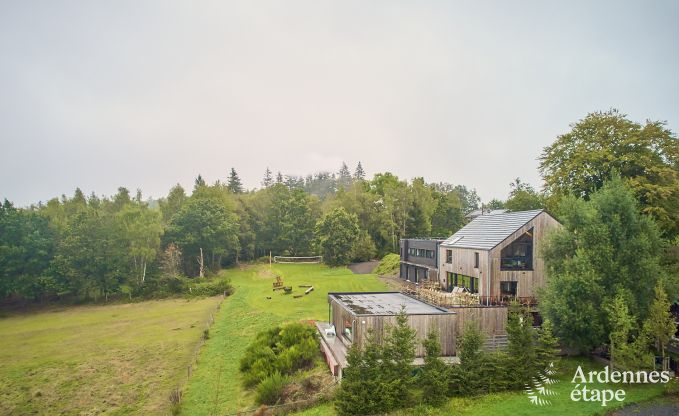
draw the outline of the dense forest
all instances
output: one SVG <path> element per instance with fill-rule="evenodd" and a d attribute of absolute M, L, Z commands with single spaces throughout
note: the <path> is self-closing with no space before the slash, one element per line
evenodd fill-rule
<path fill-rule="evenodd" d="M 0 298 L 43 299 L 58 297 L 82 298 L 120 296 L 144 296 L 181 290 L 183 281 L 215 274 L 220 268 L 273 255 L 323 255 L 326 264 L 337 265 L 376 258 L 398 250 L 399 238 L 423 236 L 449 236 L 465 224 L 467 214 L 482 204 L 475 190 L 459 184 L 427 183 L 422 177 L 406 181 L 386 171 L 368 179 L 360 161 L 353 171 L 344 163 L 337 172 L 321 172 L 303 177 L 274 173 L 266 167 L 259 189 L 245 190 L 235 169 L 225 170 L 225 177 L 210 183 L 199 174 L 191 191 L 176 185 L 160 200 L 144 200 L 140 189 L 133 195 L 124 187 L 111 197 L 86 195 L 78 188 L 71 197 L 63 196 L 22 209 L 5 200 L 0 209 Z M 539 191 L 517 178 L 512 183 L 508 200 L 490 200 L 484 208 L 504 208 L 515 211 L 545 207 L 558 216 L 564 198 L 587 200 L 613 175 L 619 176 L 635 198 L 641 215 L 648 216 L 659 228 L 664 246 L 676 249 L 679 230 L 679 149 L 676 136 L 660 122 L 635 123 L 615 110 L 590 114 L 571 126 L 571 130 L 544 149 L 539 164 L 545 187 Z"/>
<path fill-rule="evenodd" d="M 0 297 L 14 296 L 29 299 L 70 296 L 81 298 L 126 294 L 138 295 L 159 290 L 172 291 L 182 278 L 202 277 L 239 262 L 256 260 L 269 254 L 299 256 L 324 255 L 326 263 L 334 265 L 374 258 L 398 250 L 399 239 L 408 236 L 449 235 L 463 225 L 466 213 L 479 207 L 480 200 L 474 191 L 460 185 L 428 184 L 421 177 L 407 182 L 389 173 L 381 173 L 367 180 L 360 162 L 352 173 L 344 163 L 337 173 L 321 172 L 304 178 L 265 171 L 260 189 L 245 190 L 236 171 L 233 167 L 224 179 L 210 184 L 199 174 L 190 193 L 179 185 L 174 186 L 165 197 L 158 200 L 144 200 L 140 189 L 133 196 L 128 189 L 120 188 L 113 197 L 87 196 L 78 188 L 71 197 L 64 196 L 25 208 L 16 208 L 6 199 L 0 210 Z"/>

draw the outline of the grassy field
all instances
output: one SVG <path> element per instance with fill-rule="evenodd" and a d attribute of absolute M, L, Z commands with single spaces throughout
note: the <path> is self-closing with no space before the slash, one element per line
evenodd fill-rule
<path fill-rule="evenodd" d="M 663 391 L 663 385 L 649 385 L 609 384 L 608 386 L 597 383 L 588 384 L 588 388 L 618 390 L 623 388 L 626 392 L 626 398 L 624 402 L 610 402 L 604 408 L 601 403 L 580 401 L 576 402 L 571 401 L 570 394 L 575 385 L 571 383 L 576 368 L 579 363 L 586 372 L 592 370 L 599 370 L 603 366 L 585 358 L 569 358 L 560 361 L 559 382 L 550 386 L 552 390 L 557 391 L 557 395 L 549 398 L 551 404 L 540 406 L 531 404 L 528 397 L 523 391 L 492 394 L 471 398 L 454 398 L 450 400 L 442 407 L 434 408 L 422 406 L 396 413 L 392 416 L 411 415 L 452 416 L 498 416 L 502 415 L 525 416 L 561 415 L 576 416 L 603 415 L 612 410 L 633 403 L 647 400 L 661 395 Z M 305 416 L 323 416 L 336 415 L 331 404 L 323 404 L 299 414 Z"/>
<path fill-rule="evenodd" d="M 186 375 L 186 367 L 201 336 L 206 320 L 221 298 L 209 298 L 197 300 L 168 300 L 119 305 L 58 308 L 38 313 L 4 317 L 0 321 L 0 415 L 47 414 L 166 414 L 169 410 L 168 392 Z"/>
<path fill-rule="evenodd" d="M 238 367 L 239 360 L 244 350 L 256 333 L 281 322 L 306 319 L 327 319 L 328 311 L 326 295 L 330 291 L 374 291 L 387 289 L 385 285 L 373 275 L 355 275 L 343 268 L 333 269 L 312 265 L 274 265 L 271 271 L 267 265 L 223 272 L 232 279 L 237 292 L 224 302 L 211 332 L 211 337 L 201 352 L 198 365 L 184 394 L 181 415 L 228 415 L 254 406 L 252 393 L 243 390 Z M 624 403 L 602 407 L 599 403 L 571 402 L 570 395 L 573 386 L 570 382 L 577 362 L 588 368 L 599 368 L 598 364 L 585 359 L 569 359 L 562 362 L 561 381 L 555 388 L 559 393 L 548 407 L 531 405 L 528 398 L 523 392 L 516 392 L 488 395 L 477 398 L 454 398 L 444 406 L 436 409 L 421 407 L 398 413 L 402 415 L 418 414 L 475 416 L 514 415 L 583 415 L 604 414 L 616 406 L 646 400 L 661 394 L 662 386 L 623 386 L 627 393 L 627 398 Z M 299 299 L 270 290 L 275 273 L 283 276 L 286 285 L 293 286 L 295 293 L 301 293 L 300 284 L 313 284 L 316 290 L 311 294 Z M 324 404 L 302 412 L 306 416 L 327 416 L 336 414 L 331 404 Z"/>
<path fill-rule="evenodd" d="M 329 268 L 317 265 L 276 265 L 270 270 L 268 264 L 224 271 L 225 275 L 231 277 L 236 292 L 225 301 L 210 332 L 211 336 L 201 352 L 197 367 L 184 394 L 181 414 L 189 416 L 234 414 L 239 409 L 254 407 L 253 396 L 243 390 L 238 367 L 240 356 L 256 333 L 281 322 L 308 319 L 327 319 L 328 314 L 327 293 L 331 291 L 373 291 L 386 290 L 386 285 L 373 275 L 355 275 L 345 268 Z M 294 293 L 302 293 L 303 288 L 298 288 L 299 284 L 312 284 L 315 289 L 311 294 L 296 299 L 279 291 L 272 292 L 272 284 L 275 274 L 282 275 L 285 285 L 294 287 Z"/>

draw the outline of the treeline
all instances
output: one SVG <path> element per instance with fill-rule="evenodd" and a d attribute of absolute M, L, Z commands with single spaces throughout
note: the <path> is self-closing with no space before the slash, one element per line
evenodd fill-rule
<path fill-rule="evenodd" d="M 72 197 L 64 196 L 26 208 L 16 208 L 6 199 L 0 210 L 0 298 L 46 299 L 52 297 L 94 298 L 116 296 L 150 296 L 186 290 L 186 278 L 201 278 L 240 261 L 253 261 L 271 254 L 295 256 L 323 255 L 326 263 L 333 265 L 370 259 L 391 252 L 397 252 L 400 238 L 410 236 L 450 235 L 464 224 L 466 213 L 478 207 L 479 199 L 475 192 L 459 185 L 428 184 L 421 178 L 405 181 L 389 173 L 380 173 L 367 181 L 360 162 L 352 175 L 345 163 L 336 175 L 324 172 L 303 178 L 273 173 L 267 168 L 260 189 L 245 191 L 235 169 L 231 169 L 227 179 L 209 184 L 199 175 L 190 194 L 178 184 L 165 197 L 156 201 L 144 201 L 140 190 L 134 196 L 123 187 L 112 197 L 87 196 L 78 188 Z"/>

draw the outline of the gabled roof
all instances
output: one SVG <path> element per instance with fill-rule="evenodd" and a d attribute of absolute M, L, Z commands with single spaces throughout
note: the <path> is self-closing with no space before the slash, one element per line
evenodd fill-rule
<path fill-rule="evenodd" d="M 499 213 L 492 215 L 481 215 L 477 217 L 457 232 L 443 242 L 440 246 L 458 248 L 471 248 L 483 250 L 491 250 L 545 210 L 538 210 L 523 211 L 515 212 Z"/>

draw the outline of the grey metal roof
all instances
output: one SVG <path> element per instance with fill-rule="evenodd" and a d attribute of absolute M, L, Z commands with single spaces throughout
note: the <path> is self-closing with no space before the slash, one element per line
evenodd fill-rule
<path fill-rule="evenodd" d="M 472 248 L 484 250 L 490 250 L 545 210 L 535 210 L 514 212 L 500 213 L 489 215 L 481 215 L 477 217 L 441 244 L 440 246 L 458 248 Z"/>
<path fill-rule="evenodd" d="M 344 305 L 356 315 L 395 315 L 399 313 L 403 305 L 407 314 L 436 314 L 447 313 L 447 310 L 442 309 L 405 295 L 399 292 L 354 292 L 352 293 L 329 293 L 329 297 L 334 297 L 337 301 Z"/>

